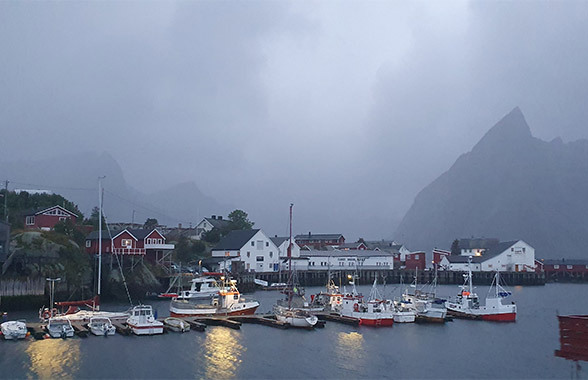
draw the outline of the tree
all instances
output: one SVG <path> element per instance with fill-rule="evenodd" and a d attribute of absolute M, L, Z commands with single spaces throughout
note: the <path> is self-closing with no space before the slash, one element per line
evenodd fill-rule
<path fill-rule="evenodd" d="M 86 221 L 86 224 L 89 224 L 93 226 L 94 230 L 97 230 L 99 227 L 98 221 L 99 219 L 99 208 L 95 206 L 92 210 L 90 218 Z M 106 230 L 106 222 L 103 214 L 102 216 L 102 228 Z"/>
<path fill-rule="evenodd" d="M 451 247 L 451 254 L 452 256 L 456 256 L 461 254 L 461 251 L 459 245 L 459 240 L 457 239 L 455 239 L 452 244 Z"/>
<path fill-rule="evenodd" d="M 146 222 L 144 224 L 144 228 L 147 229 L 152 229 L 156 227 L 159 224 L 157 219 L 153 218 L 147 218 Z"/>
<path fill-rule="evenodd" d="M 205 232 L 202 236 L 202 240 L 206 241 L 206 242 L 214 244 L 219 242 L 221 237 L 221 234 L 219 230 L 220 229 L 214 228 L 212 230 Z"/>
<path fill-rule="evenodd" d="M 233 230 L 251 230 L 254 224 L 255 223 L 248 219 L 248 214 L 242 210 L 236 209 L 229 214 L 228 217 L 231 223 Z"/>

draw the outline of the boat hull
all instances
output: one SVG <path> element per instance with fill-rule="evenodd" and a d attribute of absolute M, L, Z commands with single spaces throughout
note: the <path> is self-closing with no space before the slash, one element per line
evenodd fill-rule
<path fill-rule="evenodd" d="M 448 314 L 457 318 L 468 319 L 481 320 L 503 322 L 516 322 L 516 312 L 495 313 L 487 314 L 480 313 L 476 313 L 469 311 L 460 311 L 456 310 L 448 309 Z"/>
<path fill-rule="evenodd" d="M 359 318 L 360 322 L 358 323 L 363 326 L 380 327 L 389 327 L 393 326 L 394 320 L 393 318 L 378 318 L 374 319 L 368 318 Z"/>
<path fill-rule="evenodd" d="M 257 302 L 256 304 L 248 307 L 244 307 L 237 310 L 229 310 L 213 308 L 201 308 L 187 309 L 170 307 L 170 316 L 175 317 L 195 317 L 216 316 L 214 315 L 223 316 L 252 315 L 253 315 L 259 306 Z"/>
<path fill-rule="evenodd" d="M 132 329 L 130 330 L 136 335 L 152 335 L 163 334 L 163 323 L 159 322 L 159 323 L 148 324 L 142 325 L 136 325 L 129 323 L 128 322 L 128 326 Z"/>

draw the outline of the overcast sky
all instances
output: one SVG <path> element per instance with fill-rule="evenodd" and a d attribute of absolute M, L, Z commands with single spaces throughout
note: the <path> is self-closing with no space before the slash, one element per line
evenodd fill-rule
<path fill-rule="evenodd" d="M 295 202 L 295 230 L 328 233 L 343 232 L 349 241 L 359 238 L 393 238 L 394 229 L 420 190 L 448 168 L 460 154 L 469 151 L 488 129 L 515 106 L 521 108 L 535 136 L 548 141 L 560 135 L 565 142 L 588 137 L 588 43 L 588 2 L 457 2 L 275 1 L 47 2 L 0 1 L 0 160 L 37 159 L 70 152 L 107 151 L 119 162 L 129 183 L 145 192 L 156 191 L 180 182 L 193 181 L 208 195 L 246 210 L 257 225 L 272 234 L 286 233 L 288 204 Z"/>

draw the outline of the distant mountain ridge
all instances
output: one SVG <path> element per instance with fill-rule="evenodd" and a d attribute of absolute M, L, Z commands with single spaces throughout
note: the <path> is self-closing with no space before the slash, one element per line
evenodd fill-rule
<path fill-rule="evenodd" d="M 459 157 L 450 169 L 421 191 L 398 227 L 395 236 L 412 249 L 430 250 L 434 247 L 449 248 L 453 239 L 471 237 L 496 237 L 503 241 L 521 239 L 534 246 L 538 257 L 553 258 L 567 257 L 572 258 L 587 257 L 588 237 L 588 139 L 565 143 L 559 138 L 547 143 L 534 137 L 519 108 L 515 108 L 486 133 L 471 151 Z"/>
<path fill-rule="evenodd" d="M 11 181 L 8 189 L 49 190 L 62 195 L 76 204 L 87 218 L 93 207 L 98 206 L 98 176 L 106 176 L 103 181 L 104 193 L 104 212 L 110 222 L 131 222 L 133 217 L 135 222 L 142 223 L 148 218 L 156 218 L 159 223 L 172 226 L 181 223 L 186 227 L 191 223 L 196 224 L 205 216 L 227 214 L 231 208 L 202 193 L 194 183 L 190 182 L 179 184 L 158 192 L 150 193 L 138 191 L 126 182 L 120 165 L 110 154 L 92 152 L 72 155 L 64 155 L 45 160 L 4 162 L 0 163 L 2 177 Z"/>

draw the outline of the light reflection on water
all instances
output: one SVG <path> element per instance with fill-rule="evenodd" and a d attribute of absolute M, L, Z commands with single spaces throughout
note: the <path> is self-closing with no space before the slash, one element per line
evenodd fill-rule
<path fill-rule="evenodd" d="M 337 336 L 336 354 L 338 357 L 338 361 L 343 369 L 354 371 L 361 367 L 362 363 L 363 363 L 364 343 L 363 335 L 357 332 L 340 332 Z"/>
<path fill-rule="evenodd" d="M 80 361 L 80 340 L 74 339 L 62 340 L 64 339 L 43 339 L 45 340 L 32 341 L 25 351 L 29 355 L 31 364 L 30 372 L 28 378 L 74 378 L 79 371 Z"/>
<path fill-rule="evenodd" d="M 223 327 L 216 327 L 207 330 L 204 344 L 205 350 L 205 378 L 221 378 L 223 379 L 235 377 L 237 369 L 242 362 L 241 356 L 246 349 L 240 344 L 241 337 L 237 331 Z"/>

